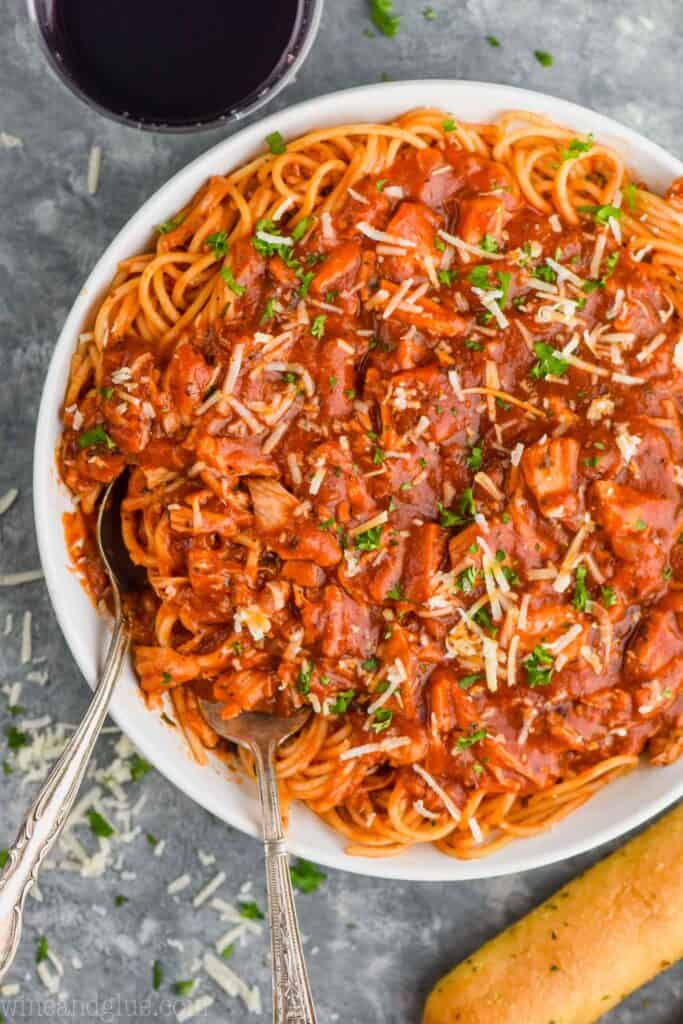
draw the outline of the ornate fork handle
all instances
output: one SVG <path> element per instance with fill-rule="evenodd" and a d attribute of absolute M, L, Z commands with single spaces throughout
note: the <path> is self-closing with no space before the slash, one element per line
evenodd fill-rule
<path fill-rule="evenodd" d="M 0 879 L 0 981 L 12 964 L 21 935 L 23 907 L 29 890 L 36 881 L 40 866 L 59 836 L 76 797 L 87 768 L 92 750 L 106 716 L 110 699 L 128 643 L 128 635 L 120 616 L 110 641 L 101 677 L 87 712 L 32 805 L 9 853 L 8 863 Z"/>
<path fill-rule="evenodd" d="M 254 744 L 252 748 L 255 755 L 260 797 L 262 806 L 264 841 L 273 966 L 273 1024 L 316 1024 L 315 1012 L 303 954 L 284 838 L 274 763 L 274 744 L 261 747 Z"/>

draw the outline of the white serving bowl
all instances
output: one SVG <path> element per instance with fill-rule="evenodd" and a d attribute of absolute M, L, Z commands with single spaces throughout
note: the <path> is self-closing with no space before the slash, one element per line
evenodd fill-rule
<path fill-rule="evenodd" d="M 464 81 L 433 80 L 391 83 L 356 88 L 313 99 L 270 116 L 234 134 L 189 164 L 153 195 L 129 221 L 100 258 L 83 287 L 63 327 L 48 370 L 38 418 L 34 458 L 34 509 L 40 554 L 50 596 L 67 643 L 88 683 L 93 686 L 108 624 L 98 617 L 70 566 L 62 528 L 62 513 L 70 507 L 70 498 L 57 476 L 54 455 L 60 432 L 59 410 L 65 390 L 71 355 L 93 309 L 108 288 L 119 261 L 148 248 L 154 227 L 178 211 L 210 176 L 237 168 L 263 149 L 266 135 L 277 129 L 288 139 L 325 126 L 353 122 L 388 120 L 414 107 L 437 106 L 466 120 L 489 121 L 508 109 L 524 109 L 542 114 L 614 146 L 654 191 L 664 190 L 673 178 L 683 174 L 683 163 L 638 134 L 593 111 L 556 98 L 508 86 Z M 456 861 L 428 845 L 416 846 L 397 857 L 381 859 L 352 858 L 344 852 L 345 841 L 303 806 L 293 807 L 288 842 L 293 853 L 329 866 L 378 877 L 431 881 L 482 878 L 527 870 L 581 853 L 622 834 L 651 817 L 683 795 L 683 763 L 660 768 L 644 766 L 609 785 L 579 810 L 541 836 L 517 841 L 481 860 Z M 230 776 L 217 764 L 203 768 L 193 762 L 180 732 L 164 725 L 158 714 L 146 710 L 131 665 L 126 663 L 112 702 L 111 714 L 138 749 L 179 788 L 219 818 L 252 836 L 259 833 L 259 810 L 255 789 L 249 781 Z"/>

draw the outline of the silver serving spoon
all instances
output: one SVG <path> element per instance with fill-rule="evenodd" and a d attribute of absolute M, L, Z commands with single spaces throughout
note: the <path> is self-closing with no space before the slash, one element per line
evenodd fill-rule
<path fill-rule="evenodd" d="M 30 809 L 13 845 L 9 849 L 9 859 L 0 879 L 0 981 L 11 966 L 20 940 L 25 899 L 37 876 L 40 866 L 59 836 L 77 795 L 88 765 L 92 751 L 106 716 L 109 704 L 129 642 L 129 637 L 121 602 L 121 595 L 140 589 L 146 581 L 145 571 L 131 562 L 121 534 L 121 503 L 126 493 L 128 475 L 126 471 L 106 488 L 101 503 L 97 523 L 97 540 L 99 552 L 106 569 L 113 594 L 115 622 L 101 674 L 89 708 Z"/>
<path fill-rule="evenodd" d="M 279 744 L 299 730 L 310 716 L 310 708 L 303 709 L 291 717 L 248 712 L 227 720 L 221 719 L 221 704 L 199 699 L 200 708 L 208 724 L 221 736 L 249 749 L 254 757 L 262 812 L 272 956 L 273 1024 L 315 1024 L 316 1017 L 304 959 L 291 881 L 277 788 L 274 755 Z"/>

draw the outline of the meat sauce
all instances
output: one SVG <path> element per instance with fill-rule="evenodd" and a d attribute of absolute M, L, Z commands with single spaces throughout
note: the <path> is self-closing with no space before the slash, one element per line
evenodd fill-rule
<path fill-rule="evenodd" d="M 407 737 L 403 745 L 364 756 L 352 785 L 366 786 L 369 766 L 402 772 L 417 796 L 426 790 L 409 766 L 421 763 L 461 805 L 468 789 L 530 793 L 611 756 L 647 751 L 656 763 L 672 762 L 683 750 L 683 544 L 679 485 L 683 440 L 678 409 L 683 383 L 680 323 L 665 292 L 595 210 L 577 228 L 529 207 L 508 167 L 450 146 L 401 156 L 385 173 L 358 181 L 332 216 L 312 217 L 295 239 L 273 222 L 231 244 L 227 261 L 235 288 L 230 317 L 185 334 L 165 352 L 135 337 L 112 337 L 103 352 L 104 387 L 78 400 L 78 430 L 68 409 L 60 458 L 63 477 L 74 493 L 89 493 L 133 465 L 128 502 L 135 558 L 148 565 L 152 585 L 135 612 L 135 662 L 144 692 L 154 696 L 176 685 L 212 690 L 231 716 L 251 707 L 289 712 L 307 702 L 330 721 L 351 722 L 356 745 Z M 98 597 L 105 581 L 91 545 L 93 518 L 81 512 L 69 528 L 75 559 Z M 603 235 L 604 249 L 596 269 L 596 246 Z M 221 384 L 238 366 L 231 389 Z"/>

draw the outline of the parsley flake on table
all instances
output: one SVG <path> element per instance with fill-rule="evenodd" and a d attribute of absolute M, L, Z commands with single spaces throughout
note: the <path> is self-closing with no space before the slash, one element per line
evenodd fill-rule
<path fill-rule="evenodd" d="M 155 960 L 153 964 L 153 988 L 156 992 L 160 989 L 164 976 L 164 970 L 161 961 Z"/>
<path fill-rule="evenodd" d="M 103 838 L 108 838 L 112 836 L 115 831 L 113 827 L 99 812 L 94 809 L 90 809 L 87 813 L 88 822 L 93 833 L 97 836 Z"/>
<path fill-rule="evenodd" d="M 394 37 L 398 31 L 401 21 L 401 16 L 395 13 L 393 5 L 393 0 L 370 0 L 370 13 L 372 21 L 378 30 L 387 37 Z"/>
<path fill-rule="evenodd" d="M 546 67 L 553 65 L 554 61 L 553 55 L 546 51 L 536 49 L 534 55 L 537 61 L 541 66 Z"/>
<path fill-rule="evenodd" d="M 39 939 L 36 952 L 36 964 L 39 964 L 48 958 L 49 949 L 47 937 L 43 935 Z"/>
<path fill-rule="evenodd" d="M 243 901 L 238 903 L 238 909 L 241 917 L 250 920 L 264 920 L 264 915 L 255 901 Z"/>
<path fill-rule="evenodd" d="M 136 752 L 132 756 L 129 762 L 129 768 L 131 776 L 131 780 L 135 782 L 140 781 L 151 769 L 151 764 Z"/>
<path fill-rule="evenodd" d="M 492 35 L 487 35 L 485 38 L 486 42 L 493 48 L 500 48 L 501 44 L 499 40 L 496 36 Z"/>
<path fill-rule="evenodd" d="M 300 858 L 295 862 L 290 865 L 290 876 L 294 887 L 299 891 L 303 893 L 308 894 L 316 892 L 320 885 L 327 878 L 326 874 L 309 861 Z"/>

